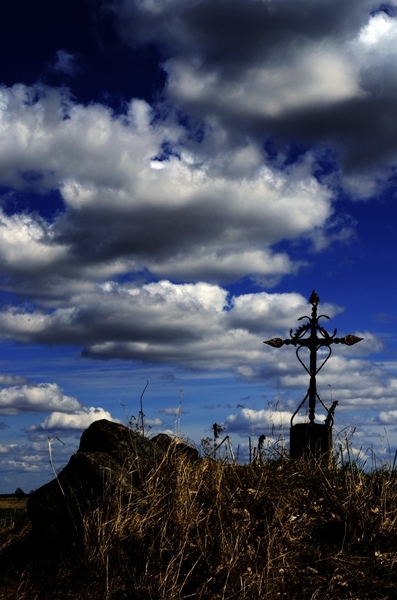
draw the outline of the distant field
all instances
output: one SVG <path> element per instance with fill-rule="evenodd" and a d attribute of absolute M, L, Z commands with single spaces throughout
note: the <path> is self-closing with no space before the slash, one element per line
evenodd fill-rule
<path fill-rule="evenodd" d="M 7 497 L 1 498 L 0 496 L 0 530 L 12 524 L 15 520 L 26 508 L 28 497 Z"/>
<path fill-rule="evenodd" d="M 9 497 L 1 498 L 0 496 L 0 510 L 6 509 L 10 509 L 25 510 L 28 498 L 29 497 L 21 497 L 23 498 L 15 497 Z"/>

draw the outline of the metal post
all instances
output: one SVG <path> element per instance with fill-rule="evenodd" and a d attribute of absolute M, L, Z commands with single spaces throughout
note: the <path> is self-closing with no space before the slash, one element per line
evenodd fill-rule
<path fill-rule="evenodd" d="M 309 343 L 310 351 L 310 375 L 309 398 L 309 420 L 311 423 L 314 422 L 315 414 L 316 396 L 317 392 L 316 385 L 317 363 L 317 337 L 316 333 L 317 313 L 317 306 L 313 304 L 311 323 L 310 345 Z"/>

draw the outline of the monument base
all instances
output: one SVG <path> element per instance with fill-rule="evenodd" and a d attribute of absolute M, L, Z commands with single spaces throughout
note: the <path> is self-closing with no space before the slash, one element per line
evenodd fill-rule
<path fill-rule="evenodd" d="M 329 425 L 313 423 L 295 424 L 290 429 L 290 457 L 296 459 L 303 458 L 314 458 L 320 460 L 330 460 L 332 453 L 332 429 Z"/>

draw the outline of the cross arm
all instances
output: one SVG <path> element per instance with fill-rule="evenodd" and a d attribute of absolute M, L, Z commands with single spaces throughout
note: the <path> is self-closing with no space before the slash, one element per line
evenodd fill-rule
<path fill-rule="evenodd" d="M 269 340 L 262 342 L 269 345 L 273 347 L 279 348 L 283 346 L 284 345 L 296 345 L 296 340 L 284 339 L 276 337 Z"/>
<path fill-rule="evenodd" d="M 351 346 L 363 340 L 364 338 L 356 336 L 351 334 L 348 334 L 342 338 L 334 338 L 332 341 L 335 343 L 341 343 L 346 345 Z"/>
<path fill-rule="evenodd" d="M 319 346 L 328 346 L 334 343 L 338 344 L 341 343 L 346 345 L 351 346 L 365 339 L 351 334 L 348 334 L 342 338 L 331 337 L 323 339 L 319 338 L 316 338 L 317 344 Z M 284 339 L 276 337 L 269 340 L 262 342 L 273 347 L 278 348 L 282 347 L 284 345 L 299 345 L 310 346 L 311 342 L 309 338 L 297 339 Z"/>

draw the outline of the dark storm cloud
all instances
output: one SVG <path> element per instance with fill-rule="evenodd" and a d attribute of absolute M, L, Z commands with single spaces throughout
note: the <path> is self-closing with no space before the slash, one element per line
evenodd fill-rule
<path fill-rule="evenodd" d="M 133 200 L 120 211 L 110 205 L 101 208 L 94 205 L 81 210 L 77 214 L 71 211 L 64 218 L 60 219 L 54 231 L 54 243 L 70 246 L 70 253 L 84 263 L 113 260 L 120 257 L 134 256 L 141 264 L 148 264 L 153 261 L 162 263 L 175 256 L 184 255 L 188 248 L 190 252 L 205 247 L 217 246 L 226 248 L 230 243 L 252 247 L 262 247 L 264 239 L 269 244 L 279 241 L 281 231 L 288 227 L 288 221 L 281 213 L 269 215 L 267 219 L 258 218 L 258 213 L 249 211 L 244 212 L 230 199 L 223 197 L 228 191 L 226 187 L 221 196 L 209 191 L 201 196 L 194 197 L 194 192 L 186 205 L 173 206 L 165 200 L 163 205 L 151 206 L 145 205 L 133 207 Z M 294 228 L 292 221 L 289 225 Z"/>
<path fill-rule="evenodd" d="M 102 214 L 99 208 L 89 207 L 76 215 L 72 212 L 58 225 L 56 242 L 70 245 L 72 252 L 82 260 L 111 260 L 117 257 L 129 255 L 148 257 L 167 257 L 189 245 L 193 247 L 197 245 L 205 244 L 222 235 L 231 225 L 227 211 L 222 214 L 219 206 L 213 204 L 210 199 L 203 198 L 183 207 L 158 206 L 154 207 L 138 206 L 132 211 L 130 206 L 121 211 L 105 206 Z M 247 215 L 246 220 L 251 222 L 252 231 L 258 240 L 260 232 L 252 216 Z M 113 228 L 109 227 L 109 212 L 112 213 Z"/>
<path fill-rule="evenodd" d="M 202 0 L 198 3 L 187 0 L 177 0 L 165 2 L 156 6 L 148 2 L 117 1 L 107 3 L 116 16 L 116 27 L 126 43 L 133 45 L 137 43 L 163 43 L 167 58 L 178 55 L 198 56 L 205 65 L 227 70 L 243 69 L 267 60 L 274 60 L 283 55 L 286 46 L 329 37 L 335 39 L 356 32 L 366 22 L 369 10 L 375 5 L 372 1 L 354 0 L 347 2 L 340 0 L 308 0 L 297 2 L 286 0 L 271 2 L 252 0 Z"/>
<path fill-rule="evenodd" d="M 249 127 L 252 137 L 259 139 L 260 137 L 275 136 L 275 147 L 282 151 L 289 144 L 291 139 L 298 140 L 308 145 L 319 144 L 321 148 L 331 147 L 341 161 L 345 173 L 364 173 L 368 167 L 372 168 L 391 167 L 396 158 L 397 146 L 396 138 L 397 126 L 396 112 L 397 104 L 397 94 L 392 93 L 386 97 L 356 98 L 340 103 L 331 109 L 327 106 L 312 106 L 308 108 L 303 107 L 289 112 L 281 117 L 268 119 L 253 117 Z M 233 117 L 226 118 L 229 124 Z"/>
<path fill-rule="evenodd" d="M 320 148 L 330 147 L 341 161 L 345 174 L 389 167 L 394 161 L 397 153 L 396 128 L 397 77 L 395 43 L 387 39 L 386 27 L 382 29 L 380 39 L 361 39 L 367 25 L 379 25 L 383 17 L 395 28 L 395 5 L 359 0 L 350 2 L 313 0 L 301 1 L 202 0 L 195 2 L 184 0 L 172 0 L 159 4 L 148 2 L 109 2 L 117 17 L 116 26 L 124 42 L 131 45 L 153 43 L 162 49 L 168 78 L 167 97 L 198 118 L 217 118 L 231 131 L 248 134 L 259 143 L 273 136 L 276 148 L 282 151 L 291 139 Z"/>

